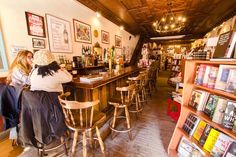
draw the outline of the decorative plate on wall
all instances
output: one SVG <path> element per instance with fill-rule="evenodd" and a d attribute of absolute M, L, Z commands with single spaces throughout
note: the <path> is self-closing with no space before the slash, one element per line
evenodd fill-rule
<path fill-rule="evenodd" d="M 98 30 L 94 30 L 94 37 L 96 37 L 97 39 L 98 35 Z"/>

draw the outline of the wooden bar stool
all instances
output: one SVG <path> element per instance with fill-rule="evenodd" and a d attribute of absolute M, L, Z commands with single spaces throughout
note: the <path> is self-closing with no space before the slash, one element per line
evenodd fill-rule
<path fill-rule="evenodd" d="M 116 92 L 117 90 L 120 94 L 120 98 L 114 98 L 114 97 L 109 100 L 108 104 L 113 105 L 115 109 L 114 110 L 114 114 L 112 120 L 109 124 L 112 131 L 112 133 L 111 135 L 113 139 L 113 132 L 128 132 L 130 140 L 132 139 L 131 131 L 132 127 L 130 119 L 130 117 L 129 113 L 128 108 L 131 104 L 134 97 L 135 91 L 135 86 L 136 85 L 132 84 L 131 85 L 123 87 L 116 87 Z M 126 121 L 127 128 L 121 128 L 123 129 L 118 128 L 118 125 L 116 125 L 116 120 L 118 119 L 125 119 Z M 120 115 L 118 115 L 118 111 L 119 109 L 123 109 L 125 110 L 125 114 L 124 116 Z"/>
<path fill-rule="evenodd" d="M 130 80 L 130 83 L 134 83 L 135 85 L 135 98 L 133 102 L 131 103 L 135 105 L 134 107 L 133 105 L 129 108 L 129 112 L 136 113 L 138 113 L 142 111 L 143 109 L 143 104 L 146 100 L 145 99 L 145 94 L 144 87 L 145 75 L 143 74 L 139 74 L 138 76 L 134 77 L 129 77 L 128 80 Z"/>
<path fill-rule="evenodd" d="M 94 106 L 99 104 L 99 100 L 84 102 L 73 101 L 63 100 L 66 99 L 62 96 L 58 96 L 59 100 L 63 109 L 63 110 L 65 117 L 65 122 L 67 126 L 70 130 L 74 131 L 74 135 L 72 147 L 72 156 L 76 155 L 75 154 L 75 149 L 79 132 L 83 133 L 83 157 L 87 157 L 87 147 L 86 149 L 87 144 L 87 140 L 89 140 L 91 145 L 93 145 L 93 141 L 94 139 L 98 141 L 103 155 L 105 155 L 105 147 L 99 132 L 98 125 L 105 121 L 106 117 L 104 113 L 94 110 Z M 93 138 L 92 132 L 95 128 L 96 132 L 97 138 Z M 87 138 L 87 133 L 89 133 L 89 138 Z"/>

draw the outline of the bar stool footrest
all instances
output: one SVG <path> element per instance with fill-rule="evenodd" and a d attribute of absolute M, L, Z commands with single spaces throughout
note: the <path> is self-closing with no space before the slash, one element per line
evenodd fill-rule
<path fill-rule="evenodd" d="M 127 128 L 120 130 L 117 129 L 112 127 L 112 119 L 115 117 L 113 116 L 110 121 L 109 124 L 109 126 L 112 131 L 119 132 L 128 132 L 132 130 L 132 127 L 128 128 Z M 117 116 L 116 119 L 125 119 L 126 120 L 126 117 L 124 116 Z M 119 124 L 116 126 L 117 127 Z M 126 123 L 126 121 L 124 122 Z"/>

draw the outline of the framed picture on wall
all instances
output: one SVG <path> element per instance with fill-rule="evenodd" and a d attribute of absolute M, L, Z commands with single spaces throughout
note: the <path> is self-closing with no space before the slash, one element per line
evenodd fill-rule
<path fill-rule="evenodd" d="M 46 18 L 48 31 L 49 45 L 50 50 L 53 52 L 72 52 L 72 46 L 71 35 L 71 31 L 70 22 L 60 18 L 47 14 L 46 13 Z"/>
<path fill-rule="evenodd" d="M 1 30 L 0 32 L 0 72 L 7 71 L 8 69 L 8 65 L 7 61 L 6 54 L 4 47 L 2 35 Z"/>
<path fill-rule="evenodd" d="M 110 33 L 103 30 L 101 30 L 101 42 L 107 44 L 109 44 L 110 39 L 109 34 Z"/>
<path fill-rule="evenodd" d="M 42 16 L 37 15 L 29 12 L 25 12 L 26 20 L 27 25 L 28 35 L 40 37 L 45 37 L 45 32 L 44 17 Z"/>
<path fill-rule="evenodd" d="M 115 47 L 118 48 L 122 48 L 122 38 L 120 36 L 116 35 L 115 36 Z"/>
<path fill-rule="evenodd" d="M 73 19 L 74 35 L 75 41 L 77 42 L 92 43 L 91 27 L 90 25 L 83 22 L 79 21 L 75 19 Z"/>
<path fill-rule="evenodd" d="M 45 40 L 44 39 L 32 38 L 32 44 L 33 48 L 35 48 L 44 49 L 45 47 Z"/>

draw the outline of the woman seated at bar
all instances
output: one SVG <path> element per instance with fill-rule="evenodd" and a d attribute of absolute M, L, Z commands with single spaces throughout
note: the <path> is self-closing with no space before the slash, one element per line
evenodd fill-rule
<path fill-rule="evenodd" d="M 30 80 L 31 84 L 30 91 L 24 91 L 22 95 L 21 125 L 20 134 L 23 145 L 32 145 L 38 148 L 42 148 L 45 144 L 49 144 L 63 135 L 67 128 L 64 122 L 64 115 L 58 99 L 58 95 L 63 91 L 62 83 L 70 82 L 72 79 L 72 75 L 65 69 L 60 67 L 55 60 L 54 55 L 50 51 L 46 50 L 40 50 L 35 53 L 33 63 L 34 63 L 34 67 L 31 73 Z"/>
<path fill-rule="evenodd" d="M 31 87 L 30 90 L 32 91 L 41 90 L 49 92 L 63 92 L 62 82 L 63 83 L 69 82 L 72 80 L 72 76 L 65 68 L 61 68 L 55 60 L 54 56 L 50 51 L 46 50 L 40 50 L 40 51 L 35 52 L 33 64 L 34 62 L 34 68 L 31 75 L 30 79 L 31 83 Z"/>

